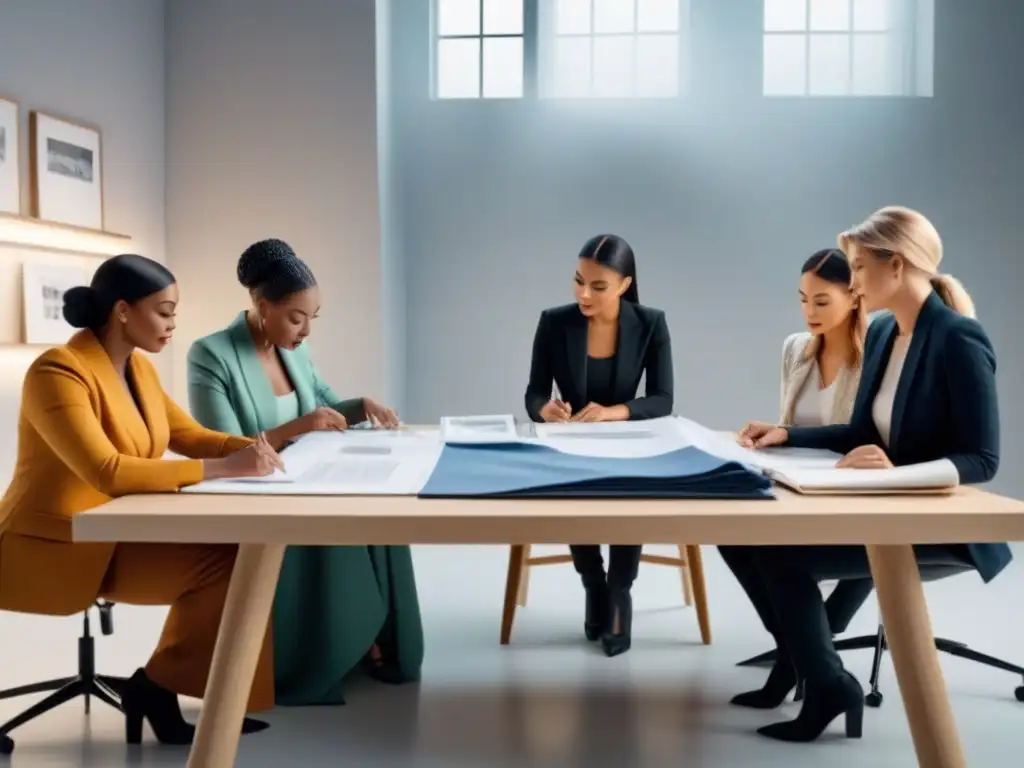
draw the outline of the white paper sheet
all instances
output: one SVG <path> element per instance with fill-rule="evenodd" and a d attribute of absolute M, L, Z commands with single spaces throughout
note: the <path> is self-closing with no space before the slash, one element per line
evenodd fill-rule
<path fill-rule="evenodd" d="M 451 416 L 442 418 L 440 424 L 441 438 L 444 442 L 468 444 L 518 442 L 520 437 L 517 431 L 514 417 L 510 414 L 500 415 Z"/>
<path fill-rule="evenodd" d="M 536 442 L 568 454 L 598 457 L 625 458 L 639 458 L 660 455 L 686 447 L 689 443 L 672 417 L 644 421 L 596 423 L 562 423 L 540 424 L 535 426 Z"/>
<path fill-rule="evenodd" d="M 315 495 L 416 495 L 425 485 L 440 455 L 442 446 L 435 433 L 403 430 L 393 431 L 321 432 L 308 434 L 281 453 L 286 470 L 267 477 L 206 481 L 183 490 L 194 493 Z"/>
<path fill-rule="evenodd" d="M 761 470 L 784 471 L 795 469 L 812 469 L 823 470 L 833 468 L 842 455 L 827 450 L 784 447 L 757 450 L 746 448 L 739 444 L 734 434 L 715 431 L 686 418 L 676 417 L 680 431 L 690 443 L 702 450 L 724 459 L 736 461 Z"/>

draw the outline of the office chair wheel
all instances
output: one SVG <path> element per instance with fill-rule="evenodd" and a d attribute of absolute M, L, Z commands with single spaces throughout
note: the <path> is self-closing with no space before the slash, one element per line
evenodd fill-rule
<path fill-rule="evenodd" d="M 883 695 L 879 692 L 869 692 L 865 698 L 865 703 L 868 707 L 875 708 L 879 708 L 883 702 Z"/>
<path fill-rule="evenodd" d="M 1024 686 L 1016 688 L 1015 695 L 1016 699 L 1021 702 L 1024 702 Z"/>
<path fill-rule="evenodd" d="M 15 743 L 9 736 L 3 735 L 0 739 L 0 755 L 9 755 L 14 751 Z"/>

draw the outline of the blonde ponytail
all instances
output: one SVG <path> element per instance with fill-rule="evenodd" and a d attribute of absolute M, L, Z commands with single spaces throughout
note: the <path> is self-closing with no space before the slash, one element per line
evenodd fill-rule
<path fill-rule="evenodd" d="M 953 277 L 939 272 L 939 266 L 943 256 L 943 248 L 941 239 L 933 224 L 920 212 L 901 206 L 887 206 L 877 211 L 859 225 L 838 235 L 838 246 L 848 254 L 854 245 L 869 249 L 878 258 L 887 260 L 899 253 L 909 266 L 927 274 L 934 290 L 949 308 L 964 316 L 976 318 L 974 303 L 960 281 Z"/>
<path fill-rule="evenodd" d="M 976 311 L 973 301 L 962 283 L 953 276 L 946 274 L 938 274 L 931 277 L 931 284 L 938 295 L 949 308 L 964 316 L 971 318 L 976 318 Z"/>

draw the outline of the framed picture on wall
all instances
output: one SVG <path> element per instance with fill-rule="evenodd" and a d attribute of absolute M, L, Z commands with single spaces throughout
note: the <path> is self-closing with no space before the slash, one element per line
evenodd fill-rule
<path fill-rule="evenodd" d="M 34 110 L 30 115 L 29 135 L 30 147 L 31 215 L 43 220 L 98 230 L 104 230 L 102 153 L 102 142 L 99 128 Z"/>
<path fill-rule="evenodd" d="M 20 110 L 17 101 L 0 96 L 0 213 L 21 214 L 20 164 L 20 136 L 19 132 Z"/>
<path fill-rule="evenodd" d="M 66 263 L 26 262 L 23 266 L 23 312 L 24 344 L 63 344 L 77 331 L 63 319 L 63 293 L 76 286 L 88 285 L 92 276 L 89 270 Z"/>

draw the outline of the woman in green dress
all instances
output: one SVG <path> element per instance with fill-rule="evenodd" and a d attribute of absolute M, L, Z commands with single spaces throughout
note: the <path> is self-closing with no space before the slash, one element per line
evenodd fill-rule
<path fill-rule="evenodd" d="M 189 404 L 193 415 L 204 427 L 249 437 L 263 433 L 277 451 L 305 433 L 320 430 L 343 430 L 364 420 L 381 427 L 398 426 L 394 412 L 365 397 L 342 401 L 318 375 L 304 343 L 320 307 L 319 289 L 311 271 L 285 242 L 267 239 L 249 246 L 238 261 L 237 277 L 250 294 L 253 305 L 225 329 L 194 342 L 188 353 Z M 273 610 L 276 704 L 288 706 L 344 703 L 342 679 L 360 664 L 378 680 L 394 683 L 418 680 L 423 656 L 422 627 L 410 549 L 406 546 L 291 546 L 286 551 Z"/>

